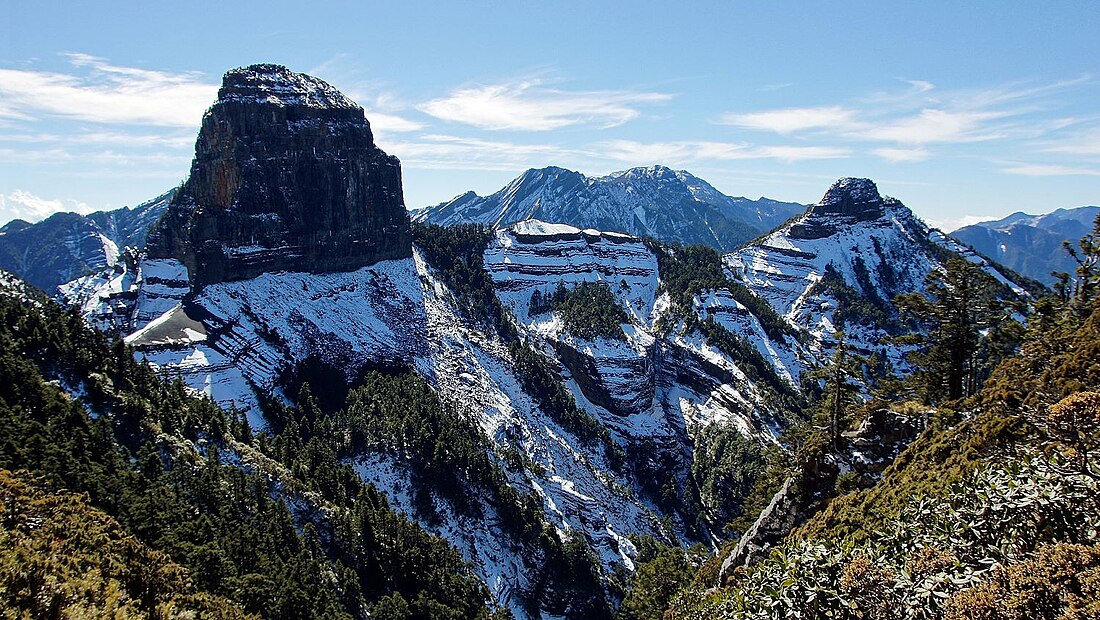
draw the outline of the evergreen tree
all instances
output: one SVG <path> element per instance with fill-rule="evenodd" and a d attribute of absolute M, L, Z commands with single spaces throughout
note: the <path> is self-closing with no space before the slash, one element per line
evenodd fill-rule
<path fill-rule="evenodd" d="M 958 399 L 975 393 L 993 365 L 1003 355 L 1004 345 L 990 347 L 992 338 L 1012 333 L 1008 327 L 1013 308 L 996 297 L 996 282 L 977 265 L 961 258 L 952 258 L 945 264 L 944 269 L 933 271 L 926 280 L 926 292 L 899 295 L 895 300 L 903 317 L 909 319 L 919 331 L 911 340 L 924 346 L 911 358 L 918 368 L 911 378 L 919 396 L 926 402 Z"/>
<path fill-rule="evenodd" d="M 827 364 L 809 375 L 813 379 L 824 380 L 824 388 L 819 408 L 814 420 L 815 425 L 824 427 L 828 433 L 829 441 L 834 450 L 840 450 L 840 433 L 847 428 L 850 422 L 847 415 L 848 408 L 856 403 L 859 386 L 857 380 L 863 376 L 863 370 L 867 360 L 861 356 L 850 354 L 843 331 L 836 333 L 837 339 L 836 349 Z"/>
<path fill-rule="evenodd" d="M 1100 214 L 1094 222 L 1094 230 L 1079 240 L 1076 248 L 1069 240 L 1063 243 L 1064 248 L 1077 265 L 1075 272 L 1076 278 L 1071 286 L 1069 273 L 1052 273 L 1059 281 L 1055 285 L 1055 291 L 1064 303 L 1071 305 L 1079 319 L 1087 317 L 1091 311 L 1092 303 L 1097 295 L 1097 290 L 1100 285 Z"/>

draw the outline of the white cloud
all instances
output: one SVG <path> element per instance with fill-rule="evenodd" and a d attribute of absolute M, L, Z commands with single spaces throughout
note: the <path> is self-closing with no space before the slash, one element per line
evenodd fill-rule
<path fill-rule="evenodd" d="M 1019 164 L 1000 169 L 1003 172 L 1009 174 L 1027 176 L 1100 176 L 1100 168 L 1086 168 L 1062 165 L 1030 164 Z"/>
<path fill-rule="evenodd" d="M 810 129 L 850 126 L 855 116 L 855 111 L 839 106 L 829 106 L 827 107 L 787 108 L 751 113 L 731 113 L 723 115 L 716 121 L 718 124 L 729 125 L 756 130 L 769 131 L 781 134 L 787 134 Z"/>
<path fill-rule="evenodd" d="M 963 227 L 979 223 L 993 220 L 998 218 L 994 217 L 973 215 L 962 215 L 962 216 L 939 219 L 925 218 L 926 223 L 943 231 L 951 232 Z"/>
<path fill-rule="evenodd" d="M 639 106 L 669 101 L 672 95 L 656 92 L 608 91 L 567 91 L 543 87 L 537 79 L 521 82 L 472 87 L 457 89 L 446 97 L 432 100 L 420 105 L 420 110 L 439 119 L 467 124 L 483 129 L 502 130 L 545 131 L 580 124 L 594 124 L 606 128 L 618 126 L 640 116 Z"/>
<path fill-rule="evenodd" d="M 929 81 L 903 80 L 907 87 L 831 105 L 726 113 L 715 122 L 737 127 L 816 141 L 834 148 L 861 142 L 876 144 L 870 153 L 893 163 L 910 163 L 922 161 L 933 156 L 927 145 L 959 145 L 982 142 L 1008 143 L 1011 139 L 1019 149 L 1021 140 L 1042 138 L 1079 122 L 1078 118 L 1043 118 L 1044 114 L 1064 104 L 1061 92 L 1087 82 L 1086 78 L 1040 84 L 1013 84 L 981 89 L 942 91 Z M 1047 151 L 1079 155 L 1100 154 L 1100 136 L 1077 135 L 1057 143 L 1048 143 Z"/>
<path fill-rule="evenodd" d="M 850 149 L 840 147 L 820 146 L 764 146 L 755 148 L 752 152 L 754 157 L 776 159 L 788 162 L 793 162 L 807 160 L 836 159 L 849 157 L 851 153 Z"/>
<path fill-rule="evenodd" d="M 922 93 L 928 92 L 934 89 L 935 85 L 929 81 L 921 80 L 905 80 L 905 82 L 909 84 L 915 92 Z"/>
<path fill-rule="evenodd" d="M 68 163 L 74 160 L 73 155 L 66 150 L 57 148 L 43 149 L 22 149 L 0 148 L 0 162 L 5 163 L 30 163 L 53 164 Z"/>
<path fill-rule="evenodd" d="M 22 132 L 0 133 L 0 142 L 31 144 L 56 143 L 71 145 L 108 145 L 125 146 L 131 148 L 141 147 L 183 149 L 190 151 L 194 145 L 197 136 L 191 131 L 184 133 L 146 134 L 109 131 L 84 131 L 70 134 L 44 133 L 26 133 Z"/>
<path fill-rule="evenodd" d="M 955 143 L 981 141 L 997 138 L 1000 134 L 985 129 L 985 121 L 1005 117 L 1008 113 L 998 112 L 952 111 L 940 109 L 925 109 L 916 115 L 869 124 L 853 129 L 853 137 L 904 144 Z"/>
<path fill-rule="evenodd" d="M 82 213 L 90 212 L 88 205 L 84 203 L 70 200 L 67 209 L 62 200 L 40 198 L 24 190 L 17 189 L 6 195 L 0 194 L 0 219 L 6 222 L 16 218 L 34 222 L 61 211 L 76 211 Z"/>
<path fill-rule="evenodd" d="M 589 155 L 583 151 L 571 149 L 549 144 L 525 144 L 503 141 L 486 140 L 447 135 L 421 135 L 416 140 L 392 142 L 386 145 L 386 150 L 400 158 L 403 165 L 422 168 L 511 171 L 548 165 L 569 165 Z"/>
<path fill-rule="evenodd" d="M 1076 132 L 1069 136 L 1061 139 L 1048 142 L 1043 150 L 1047 152 L 1061 153 L 1073 155 L 1085 155 L 1089 156 L 1100 155 L 1100 127 L 1080 132 Z"/>
<path fill-rule="evenodd" d="M 373 111 L 367 111 L 366 116 L 371 126 L 372 130 L 376 133 L 396 133 L 411 132 L 420 130 L 424 127 L 423 123 L 411 120 L 397 115 L 384 113 Z"/>
<path fill-rule="evenodd" d="M 0 69 L 0 115 L 24 119 L 50 115 L 102 123 L 189 127 L 198 128 L 204 111 L 215 99 L 218 85 L 204 81 L 201 74 L 193 72 L 175 73 L 112 65 L 101 59 L 84 54 L 67 54 L 76 72 L 65 73 L 15 69 Z"/>
<path fill-rule="evenodd" d="M 924 161 L 930 157 L 931 153 L 925 149 L 921 148 L 902 148 L 885 147 L 872 150 L 872 153 L 877 156 L 893 163 L 910 163 Z"/>
<path fill-rule="evenodd" d="M 741 143 L 702 141 L 679 141 L 646 143 L 628 140 L 614 140 L 599 143 L 597 151 L 603 156 L 637 165 L 655 162 L 673 166 L 686 165 L 704 161 L 722 161 L 758 159 L 775 159 L 789 162 L 807 160 L 843 158 L 851 154 L 848 149 L 818 146 L 752 146 Z"/>

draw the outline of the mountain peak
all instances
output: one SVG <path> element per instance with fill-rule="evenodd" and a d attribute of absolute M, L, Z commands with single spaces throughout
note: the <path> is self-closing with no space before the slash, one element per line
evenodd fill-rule
<path fill-rule="evenodd" d="M 633 178 L 642 177 L 655 179 L 670 178 L 678 178 L 678 173 L 669 167 L 658 164 L 646 167 L 640 166 L 617 172 L 611 174 L 608 178 Z"/>
<path fill-rule="evenodd" d="M 835 182 L 826 192 L 821 201 L 811 206 L 802 220 L 791 226 L 790 233 L 793 237 L 803 239 L 813 239 L 831 235 L 841 226 L 852 223 L 872 221 L 885 218 L 887 202 L 900 206 L 896 200 L 883 198 L 872 180 L 864 178 L 844 177 Z"/>
<path fill-rule="evenodd" d="M 638 236 L 648 236 L 680 244 L 704 243 L 726 252 L 805 210 L 805 205 L 731 198 L 692 174 L 659 164 L 614 172 L 605 176 L 589 177 L 581 173 L 552 166 L 528 170 L 493 195 L 482 197 L 464 195 L 417 212 L 412 217 L 417 221 L 445 225 L 473 222 L 504 227 L 520 221 L 535 218 L 545 221 L 571 225 L 581 230 L 616 231 Z"/>
<path fill-rule="evenodd" d="M 527 170 L 519 177 L 520 179 L 529 178 L 552 178 L 563 175 L 569 175 L 584 176 L 577 172 L 569 169 L 551 165 L 540 168 L 531 168 Z"/>
<path fill-rule="evenodd" d="M 275 105 L 283 107 L 303 107 L 317 109 L 331 109 L 357 111 L 361 112 L 361 107 L 323 80 L 309 75 L 294 72 L 283 66 L 274 64 L 256 64 L 230 70 L 225 74 L 217 103 L 228 102 Z"/>
<path fill-rule="evenodd" d="M 411 255 L 411 239 L 402 197 L 399 161 L 377 148 L 362 108 L 322 80 L 275 65 L 259 64 L 227 71 L 217 100 L 204 117 L 189 178 L 176 196 L 168 213 L 149 237 L 149 255 L 156 258 L 176 258 L 186 265 L 196 285 L 251 278 L 269 271 L 349 271 L 384 259 L 401 258 Z"/>
<path fill-rule="evenodd" d="M 884 213 L 884 201 L 873 181 L 866 178 L 845 177 L 838 180 L 828 189 L 820 202 L 811 208 L 814 213 L 844 215 L 853 216 L 860 220 L 866 220 L 878 218 Z"/>

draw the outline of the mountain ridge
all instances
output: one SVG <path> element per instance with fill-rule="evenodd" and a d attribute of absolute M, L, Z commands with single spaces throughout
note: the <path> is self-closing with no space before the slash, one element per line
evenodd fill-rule
<path fill-rule="evenodd" d="M 690 224 L 703 224 L 714 243 L 731 239 L 714 228 L 721 208 L 740 210 L 740 204 L 694 176 L 662 167 L 633 168 L 601 182 L 558 167 L 530 171 L 502 190 L 500 203 L 463 203 L 494 221 L 445 227 L 406 220 L 399 198 L 399 163 L 374 147 L 365 115 L 328 85 L 278 67 L 259 65 L 229 72 L 218 101 L 205 117 L 190 177 L 151 237 L 146 253 L 62 286 L 64 299 L 90 322 L 113 330 L 151 366 L 228 408 L 241 432 L 263 434 L 283 453 L 338 462 L 356 484 L 370 483 L 401 513 L 454 544 L 496 602 L 520 616 L 610 617 L 622 576 L 635 568 L 644 539 L 716 546 L 726 525 L 739 518 L 768 453 L 805 416 L 815 384 L 811 374 L 827 366 L 845 328 L 855 351 L 879 356 L 905 375 L 905 348 L 885 339 L 895 334 L 894 294 L 923 291 L 927 277 L 964 249 L 921 223 L 900 201 L 882 197 L 870 179 L 841 178 L 818 202 L 760 241 L 724 255 L 711 246 L 670 243 L 578 224 L 534 221 L 542 208 L 594 204 L 616 229 L 629 216 L 683 237 Z M 863 451 L 859 467 L 888 458 L 892 445 Z M 357 246 L 366 230 L 392 235 Z M 500 226 L 508 208 L 525 219 Z M 1023 294 L 1001 275 L 1007 294 Z M 590 202 L 572 200 L 596 186 Z M 348 487 L 333 473 L 332 488 Z"/>
<path fill-rule="evenodd" d="M 127 247 L 137 249 L 144 247 L 149 229 L 165 211 L 175 192 L 174 188 L 140 205 L 82 215 L 71 212 L 56 213 L 36 223 L 13 219 L 0 230 L 0 269 L 5 269 L 27 280 L 44 291 L 51 292 L 58 286 L 74 279 L 116 265 L 120 252 Z"/>
<path fill-rule="evenodd" d="M 433 224 L 481 223 L 504 227 L 526 219 L 535 219 L 587 228 L 646 236 L 683 244 L 704 243 L 720 250 L 728 250 L 770 229 L 804 209 L 804 205 L 763 198 L 756 200 L 722 194 L 707 182 L 685 171 L 675 171 L 664 165 L 632 168 L 600 177 L 589 177 L 577 172 L 554 166 L 526 171 L 500 190 L 488 196 L 467 192 L 443 203 L 412 212 L 413 220 Z"/>
<path fill-rule="evenodd" d="M 1100 206 L 1083 206 L 1069 209 L 1059 209 L 1048 214 L 1036 215 L 1017 212 L 1003 218 L 962 227 L 950 233 L 951 236 L 969 245 L 979 252 L 1026 276 L 1036 279 L 1048 285 L 1055 283 L 1058 279 L 1051 273 L 1067 273 L 1074 278 L 1077 265 L 1063 248 L 1063 242 L 1074 243 L 1092 231 L 1094 221 L 1100 214 Z"/>

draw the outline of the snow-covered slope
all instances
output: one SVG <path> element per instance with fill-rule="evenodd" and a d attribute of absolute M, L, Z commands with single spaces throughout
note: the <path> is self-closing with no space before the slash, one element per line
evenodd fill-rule
<path fill-rule="evenodd" d="M 498 451 L 516 447 L 531 465 L 508 482 L 540 499 L 547 519 L 563 532 L 580 531 L 607 569 L 632 566 L 633 547 L 624 536 L 635 533 L 692 540 L 708 539 L 685 516 L 661 507 L 651 487 L 657 474 L 669 477 L 687 495 L 695 430 L 712 423 L 730 424 L 761 441 L 772 441 L 776 430 L 765 396 L 733 360 L 696 333 L 662 335 L 654 327 L 669 303 L 661 298 L 656 256 L 637 237 L 530 221 L 498 232 L 484 255 L 501 301 L 514 311 L 521 333 L 555 363 L 580 406 L 604 424 L 631 464 L 616 467 L 599 445 L 589 445 L 564 428 L 525 391 L 510 350 L 498 337 L 468 325 L 457 310 L 453 295 L 418 254 L 412 259 L 385 261 L 347 274 L 269 273 L 253 279 L 208 285 L 189 295 L 185 269 L 178 262 L 146 259 L 112 277 L 79 280 L 66 287 L 75 303 L 80 293 L 88 298 L 81 307 L 92 321 L 112 321 L 132 332 L 126 339 L 147 359 L 222 403 L 243 409 L 258 429 L 266 424 L 259 407 L 260 396 L 280 395 L 285 378 L 310 357 L 355 377 L 361 367 L 383 363 L 408 365 L 427 378 L 444 400 L 470 413 Z M 473 520 L 443 507 L 439 521 L 423 525 L 446 536 L 473 562 L 500 601 L 519 610 L 532 588 L 534 551 L 500 544 L 507 537 L 495 519 Z M 527 310 L 532 291 L 606 281 L 630 317 L 625 340 L 587 340 L 571 335 L 554 312 L 530 316 Z M 375 453 L 352 464 L 411 515 L 416 513 L 402 465 Z M 742 318 L 749 334 L 760 332 L 750 315 Z M 154 308 L 162 314 L 148 321 Z"/>
<path fill-rule="evenodd" d="M 445 203 L 414 212 L 414 219 L 434 224 L 482 223 L 504 227 L 529 218 L 606 231 L 619 231 L 683 244 L 704 243 L 721 250 L 731 250 L 748 240 L 773 228 L 803 209 L 803 205 L 775 201 L 765 198 L 754 200 L 726 196 L 704 181 L 684 171 L 674 171 L 662 165 L 645 168 L 636 168 L 597 178 L 587 177 L 577 172 L 555 167 L 529 170 L 496 193 L 483 197 L 469 192 Z"/>
<path fill-rule="evenodd" d="M 57 286 L 79 277 L 116 265 L 121 250 L 127 247 L 140 248 L 144 246 L 148 229 L 165 210 L 172 195 L 171 191 L 136 207 L 99 212 L 84 216 L 74 213 L 59 213 L 33 224 L 16 219 L 0 229 L 0 268 L 8 270 L 51 294 Z"/>
<path fill-rule="evenodd" d="M 764 238 L 725 257 L 730 271 L 793 323 L 810 333 L 819 351 L 828 349 L 837 330 L 843 329 L 851 341 L 867 353 L 881 351 L 896 365 L 903 364 L 901 348 L 880 344 L 890 329 L 891 301 L 897 294 L 924 290 L 927 275 L 942 265 L 946 256 L 957 254 L 982 265 L 986 271 L 1021 295 L 1027 294 L 973 251 L 927 226 L 897 199 L 881 197 L 874 183 L 867 179 L 843 178 L 831 187 L 821 201 L 797 219 Z M 883 314 L 876 316 L 857 315 L 842 299 L 851 294 Z"/>
<path fill-rule="evenodd" d="M 91 325 L 106 332 L 128 334 L 143 328 L 150 322 L 182 303 L 190 288 L 187 270 L 180 262 L 172 259 L 156 259 L 140 258 L 136 252 L 126 252 L 120 256 L 120 260 L 112 265 L 57 286 L 58 300 L 63 304 L 79 308 Z"/>
<path fill-rule="evenodd" d="M 677 315 L 654 246 L 630 235 L 529 220 L 493 231 L 482 258 L 498 298 L 514 319 L 519 339 L 548 359 L 581 409 L 599 422 L 622 457 L 614 459 L 603 445 L 582 439 L 542 407 L 518 374 L 515 350 L 496 333 L 465 319 L 456 295 L 414 246 L 412 259 L 387 260 L 350 272 L 326 273 L 273 272 L 253 278 L 196 287 L 178 260 L 133 258 L 62 288 L 67 298 L 97 324 L 119 328 L 145 358 L 222 403 L 244 409 L 254 427 L 265 427 L 260 398 L 283 398 L 288 381 L 307 362 L 341 370 L 349 381 L 374 365 L 405 365 L 426 378 L 443 400 L 471 417 L 493 447 L 491 459 L 516 450 L 525 466 L 508 470 L 508 485 L 536 497 L 548 522 L 562 532 L 579 532 L 608 572 L 633 566 L 634 550 L 625 535 L 642 534 L 710 543 L 710 499 L 693 485 L 692 466 L 702 434 L 718 426 L 760 443 L 774 442 L 785 420 L 773 396 L 778 386 L 796 393 L 800 375 L 824 362 L 833 341 L 845 293 L 883 306 L 898 293 L 922 290 L 926 276 L 954 251 L 982 264 L 981 258 L 916 219 L 899 201 L 881 197 L 870 180 L 843 179 L 804 215 L 747 248 L 723 257 L 727 278 L 744 282 L 751 292 L 723 288 L 694 291 L 687 310 L 697 321 Z M 479 497 L 484 518 L 474 519 L 439 500 L 435 519 L 422 519 L 423 526 L 448 538 L 466 555 L 498 600 L 522 616 L 534 595 L 539 551 L 529 544 L 511 544 L 491 501 Z M 623 309 L 622 338 L 577 336 L 558 310 L 532 307 L 531 299 L 588 282 L 605 284 L 614 303 Z M 407 467 L 384 453 L 366 453 L 350 460 L 357 472 L 386 492 L 398 507 L 414 518 L 418 515 Z M 868 352 L 879 351 L 900 366 L 902 350 L 881 344 L 891 325 L 848 315 L 849 341 Z M 709 322 L 751 349 L 771 370 L 769 379 L 744 350 L 714 342 L 700 326 Z M 755 293 L 780 314 L 781 330 L 754 314 Z M 1000 281 L 1014 285 L 986 264 Z"/>

